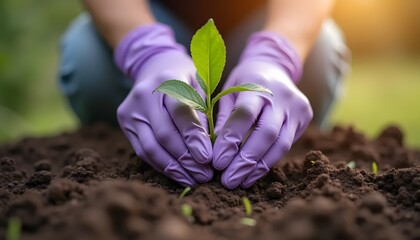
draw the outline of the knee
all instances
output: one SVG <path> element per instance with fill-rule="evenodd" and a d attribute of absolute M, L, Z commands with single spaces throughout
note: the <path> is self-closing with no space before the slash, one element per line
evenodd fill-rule
<path fill-rule="evenodd" d="M 99 36 L 94 27 L 88 14 L 82 14 L 75 20 L 72 23 L 61 39 L 60 46 L 60 64 L 58 74 L 59 87 L 63 94 L 69 97 L 82 94 L 87 89 L 91 89 L 91 86 L 95 84 L 96 81 L 100 80 L 100 76 L 96 76 L 98 71 L 94 71 L 94 68 L 98 67 L 98 61 L 102 61 L 107 58 L 111 58 L 111 53 L 107 54 L 107 48 Z"/>
<path fill-rule="evenodd" d="M 331 20 L 327 20 L 323 25 L 317 40 L 305 63 L 303 75 L 298 87 L 303 91 L 310 101 L 314 111 L 314 122 L 318 125 L 322 125 L 334 103 L 341 94 L 342 86 L 342 80 L 348 71 L 350 63 L 350 52 L 345 43 L 343 35 L 337 25 Z"/>
<path fill-rule="evenodd" d="M 58 82 L 60 90 L 67 99 L 75 113 L 83 123 L 89 123 L 101 120 L 100 118 L 112 118 L 113 114 L 111 108 L 115 108 L 123 99 L 130 86 L 130 81 L 118 70 L 113 61 L 112 51 L 100 36 L 96 30 L 88 14 L 82 14 L 72 23 L 62 38 L 60 45 L 60 64 L 58 72 Z M 103 105 L 107 105 L 107 109 L 103 110 Z"/>
<path fill-rule="evenodd" d="M 325 73 L 324 72 L 324 77 L 330 81 L 339 82 L 348 71 L 350 67 L 351 54 L 345 42 L 344 36 L 339 27 L 335 23 L 332 19 L 328 19 L 330 20 L 325 21 L 321 30 L 320 35 L 315 45 L 314 50 L 315 58 L 319 58 L 323 59 L 322 63 L 324 64 L 323 68 Z"/>

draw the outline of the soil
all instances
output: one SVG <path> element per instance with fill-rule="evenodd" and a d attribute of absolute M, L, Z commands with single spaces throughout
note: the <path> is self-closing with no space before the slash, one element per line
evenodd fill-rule
<path fill-rule="evenodd" d="M 406 149 L 403 144 L 403 134 L 399 128 L 391 126 L 384 130 L 376 139 L 368 140 L 360 133 L 349 127 L 334 127 L 330 132 L 324 133 L 310 128 L 295 145 L 290 153 L 269 174 L 248 190 L 239 189 L 229 190 L 222 187 L 217 181 L 196 186 L 183 199 L 177 199 L 183 188 L 152 169 L 134 154 L 121 132 L 103 125 L 97 125 L 57 136 L 42 138 L 27 138 L 17 142 L 0 146 L 0 239 L 5 239 L 9 218 L 18 217 L 22 224 L 22 239 L 99 239 L 103 240 L 124 239 L 265 239 L 269 240 L 276 239 L 420 239 L 420 151 Z M 256 220 L 256 226 L 242 225 L 241 220 L 245 215 L 241 198 L 247 195 L 253 206 L 252 218 Z M 182 216 L 181 205 L 186 203 L 192 207 L 192 218 Z M 373 161 L 377 163 L 379 170 L 377 175 L 373 173 L 371 165 Z M 351 160 L 357 164 L 354 170 L 346 165 Z"/>

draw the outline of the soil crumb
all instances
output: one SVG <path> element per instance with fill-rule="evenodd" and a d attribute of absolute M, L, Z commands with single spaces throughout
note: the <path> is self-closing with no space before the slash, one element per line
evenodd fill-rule
<path fill-rule="evenodd" d="M 404 148 L 404 134 L 397 126 L 391 126 L 385 129 L 374 139 L 367 139 L 352 127 L 336 126 L 328 132 L 321 132 L 315 129 L 308 129 L 286 157 L 262 179 L 249 189 L 226 190 L 216 181 L 196 186 L 182 199 L 177 199 L 183 188 L 153 169 L 136 156 L 130 145 L 121 132 L 104 125 L 96 125 L 56 136 L 41 138 L 28 138 L 0 146 L 0 239 L 5 239 L 10 218 L 17 217 L 21 222 L 21 239 L 76 239 L 80 240 L 89 239 L 111 240 L 118 239 L 167 239 L 179 240 L 234 239 L 287 239 L 302 240 L 306 239 L 333 240 L 367 239 L 371 240 L 420 239 L 420 151 Z M 257 222 L 254 227 L 242 223 L 245 213 L 241 198 L 245 196 L 249 198 L 253 207 L 252 218 Z M 182 204 L 188 204 L 192 209 L 191 216 L 185 217 L 182 212 Z M 376 162 L 379 170 L 376 175 L 372 170 L 372 162 Z"/>

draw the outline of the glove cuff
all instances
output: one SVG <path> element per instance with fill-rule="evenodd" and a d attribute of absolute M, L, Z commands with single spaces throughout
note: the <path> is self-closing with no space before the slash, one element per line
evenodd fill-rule
<path fill-rule="evenodd" d="M 302 64 L 295 50 L 287 40 L 281 36 L 277 34 L 270 32 L 264 31 L 260 31 L 262 32 L 257 32 L 251 35 L 248 39 L 247 45 L 240 58 L 240 62 L 246 59 L 261 60 L 261 61 L 273 63 L 284 69 L 293 81 L 296 84 L 300 79 L 302 75 Z"/>
<path fill-rule="evenodd" d="M 156 23 L 157 24 L 146 25 L 135 28 L 123 37 L 116 47 L 114 53 L 114 62 L 124 74 L 134 81 L 138 75 L 145 63 L 153 56 L 164 51 L 171 50 L 176 50 L 186 52 L 184 47 L 176 42 L 173 30 L 167 25 Z"/>

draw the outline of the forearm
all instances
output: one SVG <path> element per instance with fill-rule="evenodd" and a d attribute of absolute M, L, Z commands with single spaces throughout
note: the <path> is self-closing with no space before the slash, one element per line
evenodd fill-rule
<path fill-rule="evenodd" d="M 147 0 L 126 0 L 122 1 L 108 0 L 83 0 L 84 4 L 91 15 L 96 26 L 110 46 L 114 48 L 127 33 L 138 26 L 154 23 L 155 20 L 149 9 Z"/>
<path fill-rule="evenodd" d="M 279 33 L 289 41 L 296 50 L 302 62 L 305 60 L 313 44 L 317 37 L 323 21 L 328 17 L 334 2 L 334 0 L 268 0 L 268 16 L 264 28 L 265 31 L 269 31 Z"/>

